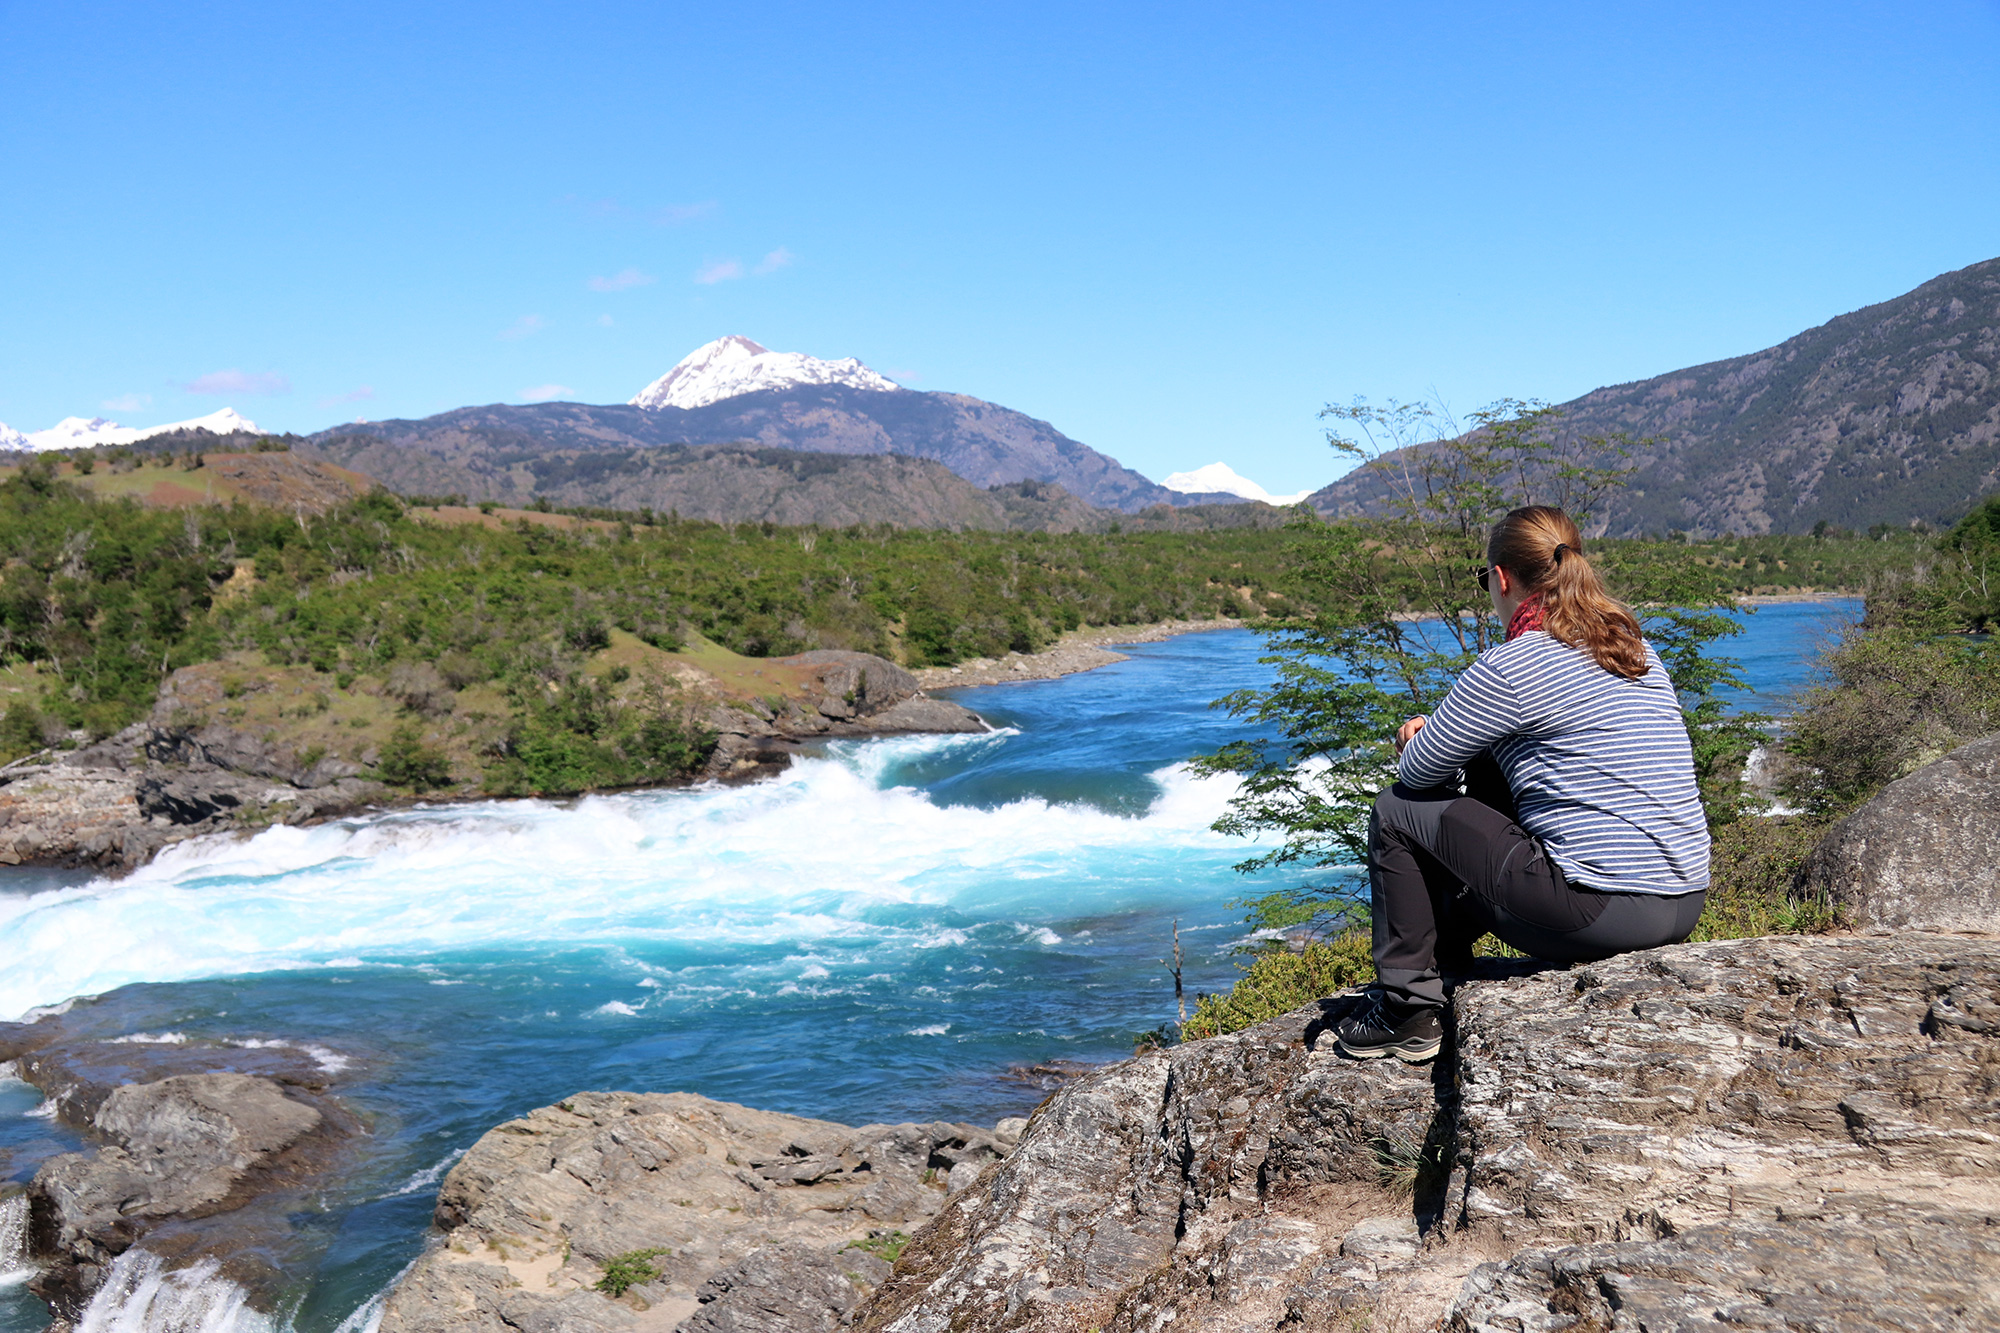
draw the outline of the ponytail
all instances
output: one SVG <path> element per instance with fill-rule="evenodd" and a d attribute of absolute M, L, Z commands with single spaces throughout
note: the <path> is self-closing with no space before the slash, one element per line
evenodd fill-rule
<path fill-rule="evenodd" d="M 1583 538 L 1571 519 L 1561 509 L 1538 505 L 1514 509 L 1492 528 L 1488 544 L 1488 562 L 1503 567 L 1542 603 L 1542 627 L 1559 642 L 1588 651 L 1602 669 L 1628 679 L 1638 679 L 1649 670 L 1640 625 L 1630 609 L 1610 596 L 1585 554 Z"/>

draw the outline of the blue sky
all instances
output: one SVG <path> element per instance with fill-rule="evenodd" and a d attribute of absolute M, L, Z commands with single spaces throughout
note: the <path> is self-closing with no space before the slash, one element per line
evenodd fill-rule
<path fill-rule="evenodd" d="M 270 428 L 301 430 L 545 394 L 620 402 L 704 340 L 739 332 L 777 349 L 859 358 L 915 388 L 968 392 L 1029 413 L 1153 476 L 1221 459 L 1278 492 L 1321 484 L 1336 471 L 1315 415 L 1331 399 L 1437 396 L 1461 413 L 1503 394 L 1551 399 L 1749 350 L 2000 251 L 2000 2 L 1920 4 L 1017 4 L 1012 6 L 320 3 L 0 3 L 0 421 L 31 431 L 76 413 L 143 425 L 233 406 Z"/>

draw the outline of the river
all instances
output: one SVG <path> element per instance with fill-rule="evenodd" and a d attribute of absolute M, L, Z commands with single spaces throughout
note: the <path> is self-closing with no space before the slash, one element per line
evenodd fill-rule
<path fill-rule="evenodd" d="M 1059 680 L 951 692 L 996 725 L 992 735 L 834 743 L 769 783 L 585 798 L 441 806 L 177 848 L 122 880 L 21 870 L 0 880 L 0 1016 L 85 997 L 69 1020 L 106 1039 L 278 1041 L 309 1051 L 372 1125 L 362 1163 L 297 1218 L 303 1261 L 287 1321 L 301 1333 L 339 1329 L 421 1249 L 438 1179 L 472 1141 L 493 1124 L 583 1089 L 680 1090 L 849 1123 L 938 1118 L 986 1122 L 1030 1108 L 1046 1091 L 1021 1067 L 1125 1056 L 1136 1034 L 1173 1017 L 1171 981 L 1160 963 L 1180 922 L 1190 991 L 1226 988 L 1243 930 L 1231 899 L 1289 882 L 1284 874 L 1247 881 L 1231 869 L 1252 847 L 1209 831 L 1235 787 L 1189 776 L 1179 761 L 1242 733 L 1208 701 L 1269 678 L 1254 635 L 1228 630 L 1131 647 L 1128 662 Z M 1745 663 L 1757 708 L 1774 709 L 1805 680 L 1816 643 L 1859 610 L 1851 601 L 1759 607 L 1728 649 Z M 0 1176 L 24 1181 L 48 1154 L 76 1146 L 21 1082 L 0 1081 Z M 46 1311 L 0 1270 L 0 1333 L 41 1329 Z"/>

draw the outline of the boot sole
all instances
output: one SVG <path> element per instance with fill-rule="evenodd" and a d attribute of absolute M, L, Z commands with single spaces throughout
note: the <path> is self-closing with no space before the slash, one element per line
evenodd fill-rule
<path fill-rule="evenodd" d="M 1442 1040 L 1438 1038 L 1424 1041 L 1385 1044 L 1381 1046 L 1357 1048 L 1351 1047 L 1342 1039 L 1337 1040 L 1337 1048 L 1343 1054 L 1356 1059 L 1376 1059 L 1392 1055 L 1405 1063 L 1412 1064 L 1424 1063 L 1432 1060 L 1441 1052 Z"/>

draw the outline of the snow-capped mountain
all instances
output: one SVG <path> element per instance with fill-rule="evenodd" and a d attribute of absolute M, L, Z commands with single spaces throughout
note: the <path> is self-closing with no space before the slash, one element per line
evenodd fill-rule
<path fill-rule="evenodd" d="M 4 423 L 0 423 L 0 451 L 9 451 L 26 450 L 32 447 L 24 433 L 8 426 Z"/>
<path fill-rule="evenodd" d="M 802 385 L 841 385 L 870 391 L 901 392 L 901 387 L 852 358 L 828 361 L 797 353 L 775 353 L 745 337 L 729 335 L 701 346 L 628 401 L 639 408 L 699 408 L 745 394 Z"/>
<path fill-rule="evenodd" d="M 33 449 L 39 451 L 124 445 L 158 435 L 184 430 L 202 430 L 221 435 L 241 432 L 261 435 L 261 428 L 231 408 L 224 408 L 201 417 L 144 428 L 128 428 L 104 418 L 68 417 L 49 429 L 20 436 L 22 443 L 10 444 L 0 435 L 0 447 Z"/>
<path fill-rule="evenodd" d="M 1190 471 L 1172 473 L 1161 482 L 1164 487 L 1182 493 L 1225 493 L 1278 506 L 1294 504 L 1306 498 L 1310 491 L 1289 495 L 1273 495 L 1256 483 L 1239 475 L 1226 464 L 1219 461 Z"/>

